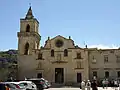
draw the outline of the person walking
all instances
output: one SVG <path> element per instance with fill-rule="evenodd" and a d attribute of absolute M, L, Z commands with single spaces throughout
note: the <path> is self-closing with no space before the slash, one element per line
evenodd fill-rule
<path fill-rule="evenodd" d="M 6 90 L 10 90 L 11 89 L 7 86 L 5 86 Z"/>

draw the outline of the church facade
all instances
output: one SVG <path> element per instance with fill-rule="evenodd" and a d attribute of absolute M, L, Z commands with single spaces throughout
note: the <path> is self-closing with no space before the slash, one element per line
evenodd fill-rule
<path fill-rule="evenodd" d="M 101 79 L 106 78 L 111 79 L 115 79 L 120 77 L 120 49 L 103 49 L 91 48 L 87 48 L 87 45 L 84 49 L 78 46 L 76 46 L 70 36 L 67 38 L 64 37 L 59 35 L 53 38 L 48 37 L 43 47 L 40 47 L 40 43 L 41 37 L 39 33 L 38 32 L 39 27 L 39 23 L 35 17 L 33 16 L 31 7 L 30 7 L 27 13 L 25 18 L 20 19 L 20 32 L 17 33 L 18 39 L 18 77 L 19 79 L 30 78 L 40 78 L 42 77 L 53 83 L 68 83 L 70 82 L 75 83 L 79 83 L 83 80 L 94 79 L 92 78 Z"/>

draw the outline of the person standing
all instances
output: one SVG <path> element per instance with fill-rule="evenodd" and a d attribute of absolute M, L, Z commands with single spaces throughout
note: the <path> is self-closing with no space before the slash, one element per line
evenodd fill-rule
<path fill-rule="evenodd" d="M 82 90 L 85 90 L 85 82 L 83 81 L 82 80 L 81 85 Z"/>
<path fill-rule="evenodd" d="M 118 86 L 118 83 L 116 79 L 114 82 L 115 90 Z"/>
<path fill-rule="evenodd" d="M 87 90 L 90 90 L 91 88 L 91 83 L 89 79 L 86 84 Z"/>
<path fill-rule="evenodd" d="M 97 85 L 97 83 L 94 79 L 91 84 L 92 90 L 98 90 Z"/>
<path fill-rule="evenodd" d="M 120 82 L 119 84 L 119 90 L 120 90 Z"/>
<path fill-rule="evenodd" d="M 109 82 L 107 78 L 105 81 L 105 85 L 106 89 L 107 89 Z"/>
<path fill-rule="evenodd" d="M 105 80 L 103 80 L 102 82 L 103 90 L 105 86 Z"/>

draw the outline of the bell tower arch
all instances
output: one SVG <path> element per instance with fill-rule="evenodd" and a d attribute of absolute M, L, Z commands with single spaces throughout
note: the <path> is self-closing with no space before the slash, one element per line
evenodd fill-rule
<path fill-rule="evenodd" d="M 27 55 L 32 54 L 32 50 L 34 49 L 38 49 L 39 47 L 39 45 L 41 37 L 39 34 L 39 29 L 38 31 L 39 26 L 39 23 L 36 18 L 35 19 L 32 12 L 31 5 L 27 13 L 25 18 L 20 19 L 20 32 L 17 33 L 18 39 L 18 51 L 20 55 Z"/>

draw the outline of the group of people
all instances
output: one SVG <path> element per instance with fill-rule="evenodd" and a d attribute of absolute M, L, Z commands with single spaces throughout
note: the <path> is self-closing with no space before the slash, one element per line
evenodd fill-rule
<path fill-rule="evenodd" d="M 83 82 L 82 80 L 80 87 L 82 90 L 86 90 L 87 87 L 87 90 L 91 90 L 92 87 L 92 90 L 98 90 L 98 85 L 96 80 L 90 81 L 89 79 L 86 83 L 85 79 Z M 102 85 L 103 89 L 107 89 L 108 86 L 115 88 L 115 90 L 119 87 L 119 90 L 120 90 L 120 81 L 116 80 L 108 81 L 108 79 L 104 79 L 103 81 L 102 79 Z"/>
<path fill-rule="evenodd" d="M 119 87 L 119 90 L 120 90 L 120 84 L 119 80 L 115 79 L 117 80 L 114 80 L 108 81 L 108 79 L 104 79 L 102 82 L 102 84 L 103 88 L 107 88 L 109 86 L 115 88 Z"/>
<path fill-rule="evenodd" d="M 91 90 L 92 87 L 92 90 L 98 90 L 97 85 L 96 79 L 95 81 L 94 79 L 91 83 L 89 79 L 86 83 L 85 81 L 85 80 L 81 82 L 80 88 L 83 90 L 85 90 L 86 87 L 88 89 L 86 90 Z"/>

